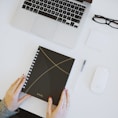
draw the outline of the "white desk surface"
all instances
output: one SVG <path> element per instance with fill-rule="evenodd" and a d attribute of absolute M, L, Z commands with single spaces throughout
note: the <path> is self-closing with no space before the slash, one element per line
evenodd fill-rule
<path fill-rule="evenodd" d="M 118 71 L 117 73 L 118 67 L 118 52 L 117 54 L 118 46 L 118 30 L 112 28 L 106 25 L 101 25 L 96 23 L 91 20 L 92 16 L 95 14 L 103 15 L 110 18 L 118 19 L 118 0 L 93 0 L 93 5 L 92 3 L 91 9 L 81 35 L 81 37 L 78 41 L 77 45 L 72 49 L 68 49 L 47 41 L 25 32 L 18 30 L 11 26 L 10 21 L 15 11 L 18 0 L 0 0 L 0 98 L 3 98 L 4 94 L 12 82 L 18 77 L 23 74 L 27 74 L 29 68 L 38 45 L 44 46 L 67 55 L 75 58 L 76 62 L 71 74 L 70 79 L 75 81 L 69 89 L 71 94 L 70 95 L 71 100 L 70 103 L 70 107 L 67 118 L 76 118 L 74 117 L 83 118 L 118 118 Z M 97 66 L 106 66 L 109 70 L 110 74 L 105 91 L 101 94 L 97 94 L 93 93 L 90 89 L 90 85 L 92 78 L 94 72 Z M 106 37 L 104 46 L 106 46 L 100 50 L 96 49 L 91 46 L 87 45 L 88 38 L 90 34 L 93 30 L 98 32 L 97 36 L 105 34 Z M 40 101 L 36 99 L 32 98 L 23 103 L 21 107 L 39 115 L 44 115 L 42 113 L 42 109 L 46 109 L 38 102 Z M 79 77 L 79 72 L 80 66 L 79 62 L 84 59 L 88 60 L 83 71 Z M 99 42 L 99 45 L 102 45 L 102 42 Z M 106 39 L 108 39 L 108 43 L 107 41 Z"/>

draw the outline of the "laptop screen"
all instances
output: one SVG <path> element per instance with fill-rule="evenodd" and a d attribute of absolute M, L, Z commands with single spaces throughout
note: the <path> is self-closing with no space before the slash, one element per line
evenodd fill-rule
<path fill-rule="evenodd" d="M 84 0 L 90 3 L 92 3 L 92 0 Z"/>
<path fill-rule="evenodd" d="M 92 0 L 76 0 L 81 2 L 85 1 L 91 3 L 92 3 Z"/>

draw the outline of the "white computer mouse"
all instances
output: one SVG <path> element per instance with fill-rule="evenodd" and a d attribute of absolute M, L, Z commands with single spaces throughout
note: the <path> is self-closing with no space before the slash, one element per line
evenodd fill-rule
<path fill-rule="evenodd" d="M 93 78 L 91 82 L 91 86 L 90 87 L 93 92 L 98 93 L 103 93 L 105 89 L 109 75 L 109 72 L 107 68 L 103 67 L 97 67 L 94 74 Z"/>

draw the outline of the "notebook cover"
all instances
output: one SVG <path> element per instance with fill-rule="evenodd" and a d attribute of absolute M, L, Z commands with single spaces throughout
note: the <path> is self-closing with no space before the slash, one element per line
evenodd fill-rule
<path fill-rule="evenodd" d="M 72 66 L 74 62 L 74 59 L 61 54 L 55 52 L 40 46 L 39 47 L 36 54 L 31 66 L 31 67 L 27 76 L 26 82 L 23 88 L 23 92 L 27 93 L 31 95 L 41 99 L 45 101 L 48 101 L 48 97 L 51 96 L 53 99 L 53 104 L 56 105 L 57 105 L 60 98 L 61 93 L 64 88 L 69 76 L 69 74 L 71 70 Z"/>

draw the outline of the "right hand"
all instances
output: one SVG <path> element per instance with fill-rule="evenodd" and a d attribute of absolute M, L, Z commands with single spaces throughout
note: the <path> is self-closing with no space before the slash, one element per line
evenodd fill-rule
<path fill-rule="evenodd" d="M 59 103 L 56 108 L 52 109 L 52 107 L 53 101 L 51 97 L 49 97 L 48 102 L 48 106 L 47 111 L 46 118 L 65 118 L 67 113 L 66 113 L 68 109 L 69 105 L 69 95 L 67 90 L 65 88 L 62 92 L 61 97 L 59 101 Z"/>

